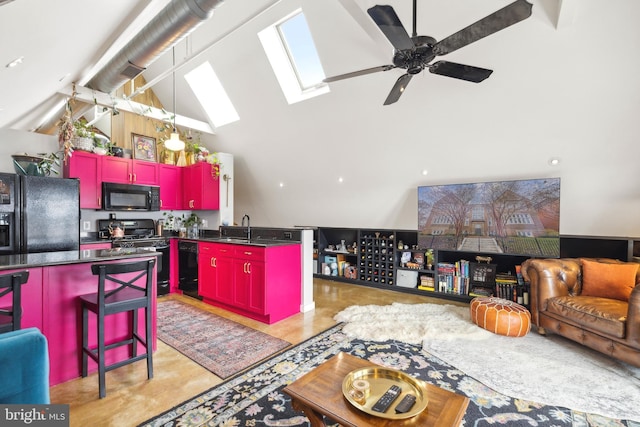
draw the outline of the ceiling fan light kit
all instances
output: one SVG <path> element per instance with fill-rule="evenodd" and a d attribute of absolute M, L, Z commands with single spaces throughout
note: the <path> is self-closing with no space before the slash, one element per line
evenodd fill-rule
<path fill-rule="evenodd" d="M 519 22 L 531 16 L 533 5 L 525 0 L 518 0 L 453 34 L 439 42 L 431 36 L 418 36 L 416 29 L 416 16 L 417 0 L 413 0 L 413 33 L 410 37 L 392 7 L 387 5 L 377 5 L 370 8 L 366 11 L 394 48 L 392 64 L 379 66 L 327 78 L 323 82 L 332 82 L 377 72 L 400 68 L 405 69 L 406 73 L 399 77 L 385 100 L 384 106 L 397 102 L 413 76 L 426 69 L 435 74 L 476 83 L 481 82 L 490 76 L 493 71 L 488 69 L 441 60 L 431 63 L 435 58 L 452 52 Z"/>

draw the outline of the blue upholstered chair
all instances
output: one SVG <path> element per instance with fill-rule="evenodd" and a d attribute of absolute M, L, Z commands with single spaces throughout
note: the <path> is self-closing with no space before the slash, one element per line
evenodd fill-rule
<path fill-rule="evenodd" d="M 48 347 L 46 337 L 36 328 L 27 328 L 0 334 L 0 404 L 50 404 L 49 383 L 49 362 Z"/>

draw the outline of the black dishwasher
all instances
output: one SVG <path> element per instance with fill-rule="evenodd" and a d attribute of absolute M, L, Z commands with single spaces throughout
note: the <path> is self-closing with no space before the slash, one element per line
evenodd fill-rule
<path fill-rule="evenodd" d="M 185 295 L 199 299 L 203 299 L 198 295 L 198 246 L 197 242 L 183 241 L 178 242 L 178 264 L 179 282 L 178 287 L 182 292 Z"/>

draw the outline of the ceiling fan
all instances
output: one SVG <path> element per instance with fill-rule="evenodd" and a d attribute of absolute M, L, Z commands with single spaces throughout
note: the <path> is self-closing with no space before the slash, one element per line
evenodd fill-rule
<path fill-rule="evenodd" d="M 368 14 L 393 46 L 394 54 L 391 64 L 374 67 L 327 78 L 322 81 L 327 82 L 332 82 L 381 71 L 386 71 L 396 68 L 406 69 L 407 73 L 399 77 L 385 101 L 384 105 L 395 103 L 400 97 L 413 76 L 426 68 L 432 73 L 440 75 L 478 83 L 489 77 L 493 71 L 491 70 L 442 60 L 430 63 L 437 56 L 445 55 L 521 21 L 531 16 L 532 5 L 525 0 L 518 0 L 438 42 L 431 36 L 418 36 L 416 30 L 416 14 L 417 0 L 413 0 L 413 32 L 410 38 L 392 7 L 387 5 L 377 5 L 368 9 Z"/>

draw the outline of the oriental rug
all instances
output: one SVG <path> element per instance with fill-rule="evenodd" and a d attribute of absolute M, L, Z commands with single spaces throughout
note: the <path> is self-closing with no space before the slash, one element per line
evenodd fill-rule
<path fill-rule="evenodd" d="M 200 309 L 189 304 L 175 300 L 158 301 L 157 310 L 157 337 L 162 341 L 223 379 L 227 378 L 272 355 L 289 346 L 289 342 L 285 341 Z"/>
<path fill-rule="evenodd" d="M 618 420 L 510 397 L 496 392 L 447 363 L 423 351 L 421 346 L 393 340 L 378 342 L 351 338 L 342 331 L 343 324 L 339 324 L 298 345 L 293 347 L 199 395 L 140 425 L 146 427 L 197 426 L 309 426 L 308 420 L 303 414 L 292 409 L 290 399 L 282 390 L 289 384 L 338 353 L 343 351 L 380 365 L 401 370 L 415 377 L 451 391 L 468 396 L 471 400 L 463 421 L 464 426 L 480 427 L 494 425 L 554 427 L 566 426 L 593 427 L 615 426 L 640 427 L 640 424 L 630 421 Z"/>

